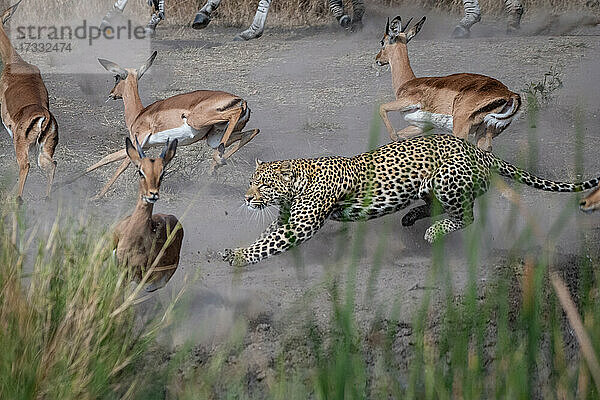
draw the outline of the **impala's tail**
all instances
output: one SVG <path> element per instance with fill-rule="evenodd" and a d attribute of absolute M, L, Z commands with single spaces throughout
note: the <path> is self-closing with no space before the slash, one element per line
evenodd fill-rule
<path fill-rule="evenodd" d="M 7 64 L 11 58 L 15 57 L 15 56 L 20 58 L 14 49 L 6 32 L 4 26 L 8 20 L 12 17 L 18 6 L 22 0 L 21 0 L 15 4 L 4 11 L 1 16 L 2 23 L 0 26 L 0 55 L 4 64 Z"/>
<path fill-rule="evenodd" d="M 536 176 L 505 161 L 494 156 L 494 165 L 500 175 L 517 181 L 532 187 L 546 191 L 557 192 L 579 192 L 591 189 L 597 186 L 600 182 L 600 177 L 577 183 L 557 182 L 544 179 Z"/>
<path fill-rule="evenodd" d="M 497 131 L 501 131 L 505 129 L 509 125 L 517 114 L 521 106 L 521 98 L 517 93 L 513 93 L 509 100 L 505 104 L 503 108 L 497 113 L 493 113 L 487 114 L 484 118 L 484 123 L 488 126 L 493 126 Z"/>

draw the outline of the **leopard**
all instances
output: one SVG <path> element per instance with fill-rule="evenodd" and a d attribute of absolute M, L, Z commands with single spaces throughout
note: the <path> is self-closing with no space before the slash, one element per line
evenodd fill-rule
<path fill-rule="evenodd" d="M 505 161 L 490 152 L 478 148 L 469 142 L 455 136 L 442 134 L 431 134 L 391 143 L 352 157 L 331 156 L 308 159 L 304 158 L 269 162 L 258 160 L 245 197 L 245 203 L 250 209 L 260 210 L 272 205 L 279 208 L 278 216 L 253 244 L 244 248 L 226 249 L 220 253 L 224 261 L 235 267 L 250 265 L 299 245 L 312 238 L 327 220 L 342 221 L 365 221 L 403 210 L 416 201 L 426 202 L 409 210 L 402 218 L 402 226 L 411 226 L 418 220 L 431 216 L 435 200 L 440 207 L 441 216 L 425 232 L 424 239 L 432 244 L 450 233 L 465 228 L 474 221 L 474 200 L 488 190 L 494 173 L 537 189 L 553 192 L 579 192 L 594 188 L 600 181 L 600 177 L 579 183 L 560 182 L 543 179 Z"/>

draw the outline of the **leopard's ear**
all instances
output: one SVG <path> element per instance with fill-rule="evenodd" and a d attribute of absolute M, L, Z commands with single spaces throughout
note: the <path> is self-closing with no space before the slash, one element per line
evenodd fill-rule
<path fill-rule="evenodd" d="M 263 162 L 265 161 L 263 161 L 258 158 L 256 158 L 255 161 L 255 166 L 257 167 L 265 163 Z"/>
<path fill-rule="evenodd" d="M 293 173 L 292 168 L 290 161 L 285 160 L 287 161 L 282 161 L 280 166 L 279 171 L 284 181 L 291 181 L 293 177 Z"/>

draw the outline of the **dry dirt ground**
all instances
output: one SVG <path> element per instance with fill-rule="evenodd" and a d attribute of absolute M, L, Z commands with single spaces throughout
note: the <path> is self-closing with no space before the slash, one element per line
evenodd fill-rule
<path fill-rule="evenodd" d="M 389 69 L 373 66 L 385 22 L 384 15 L 371 15 L 362 32 L 350 36 L 332 27 L 289 30 L 268 29 L 262 39 L 242 44 L 230 40 L 238 30 L 214 27 L 201 32 L 163 28 L 151 45 L 160 54 L 150 72 L 141 81 L 140 90 L 143 103 L 197 89 L 218 89 L 238 94 L 247 100 L 253 114 L 247 128 L 261 128 L 261 133 L 213 177 L 209 176 L 210 154 L 203 142 L 180 149 L 162 186 L 156 211 L 178 215 L 186 230 L 180 266 L 167 288 L 156 293 L 152 302 L 166 303 L 187 280 L 195 279 L 190 286 L 183 320 L 177 320 L 165 342 L 176 347 L 187 340 L 209 346 L 223 340 L 238 317 L 278 324 L 305 309 L 318 318 L 325 318 L 331 303 L 321 285 L 330 272 L 343 271 L 348 262 L 335 262 L 341 241 L 345 261 L 354 245 L 343 239 L 343 225 L 329 221 L 314 238 L 298 249 L 237 271 L 222 262 L 216 253 L 224 248 L 249 245 L 269 222 L 269 216 L 253 214 L 241 205 L 256 157 L 266 160 L 331 155 L 352 155 L 366 150 L 379 103 L 393 99 Z M 564 85 L 540 113 L 536 129 L 530 128 L 527 112 L 494 141 L 494 152 L 506 160 L 530 168 L 546 179 L 576 180 L 577 126 L 581 128 L 581 153 L 584 163 L 583 178 L 600 175 L 600 161 L 597 150 L 600 103 L 600 27 L 577 28 L 563 35 L 558 24 L 536 35 L 508 37 L 502 33 L 504 21 L 488 21 L 475 28 L 473 38 L 459 41 L 448 38 L 453 19 L 433 15 L 408 47 L 416 76 L 431 76 L 462 72 L 483 73 L 497 78 L 519 93 L 528 83 L 540 81 L 552 67 L 559 71 Z M 409 228 L 400 226 L 401 213 L 366 223 L 367 237 L 358 262 L 356 306 L 359 324 L 367 324 L 376 313 L 389 313 L 394 304 L 400 305 L 400 319 L 408 324 L 424 292 L 432 261 L 431 248 L 422 238 L 431 220 L 421 221 Z M 95 74 L 44 73 L 54 112 L 60 125 L 57 181 L 61 181 L 123 146 L 126 131 L 121 101 L 104 102 L 114 79 L 99 68 Z M 112 174 L 117 165 L 98 170 L 57 192 L 50 203 L 43 203 L 43 180 L 39 170 L 32 168 L 25 195 L 28 221 L 44 218 L 50 222 L 58 209 L 77 215 L 88 215 L 100 226 L 108 226 L 132 210 L 137 192 L 137 175 L 131 167 L 100 202 L 86 202 Z M 556 248 L 563 254 L 578 254 L 581 237 L 596 239 L 600 215 L 583 215 L 576 209 L 576 195 L 545 193 L 510 183 L 522 192 L 525 212 L 537 223 L 543 236 L 548 233 L 564 208 L 570 209 Z M 484 196 L 489 207 L 478 264 L 478 278 L 483 283 L 503 261 L 506 250 L 514 246 L 515 234 L 525 226 L 525 217 L 510 218 L 511 204 L 494 188 Z M 456 288 L 460 290 L 467 277 L 465 249 L 468 230 L 450 235 L 444 256 Z M 10 137 L 3 132 L 0 162 L 4 179 L 13 184 L 16 165 Z M 372 297 L 366 295 L 377 245 L 382 242 L 385 248 Z M 278 338 L 274 335 L 263 351 L 273 355 Z M 381 145 L 389 140 L 381 126 L 375 137 Z M 543 242 L 541 238 L 523 248 L 522 254 Z M 126 55 L 142 63 L 147 54 Z M 529 157 L 530 138 L 538 157 Z M 401 128 L 405 122 L 394 116 L 393 125 Z M 525 23 L 524 33 L 540 30 Z M 112 58 L 117 62 L 125 55 L 115 54 Z M 42 58 L 25 58 L 43 64 Z"/>

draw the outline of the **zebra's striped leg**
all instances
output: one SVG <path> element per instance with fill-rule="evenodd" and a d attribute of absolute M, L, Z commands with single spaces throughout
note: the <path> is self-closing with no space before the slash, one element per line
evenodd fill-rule
<path fill-rule="evenodd" d="M 329 0 L 329 7 L 331 12 L 338 22 L 343 28 L 349 28 L 351 23 L 351 19 L 345 12 L 342 0 Z"/>
<path fill-rule="evenodd" d="M 112 7 L 103 18 L 100 25 L 100 29 L 103 30 L 108 27 L 112 26 L 114 19 L 120 15 L 122 15 L 123 11 L 127 4 L 128 0 L 117 0 Z"/>
<path fill-rule="evenodd" d="M 272 0 L 260 0 L 258 6 L 255 16 L 251 25 L 249 28 L 235 36 L 234 41 L 249 40 L 253 39 L 258 38 L 263 35 L 264 28 L 270 5 Z"/>
<path fill-rule="evenodd" d="M 219 7 L 221 0 L 208 0 L 204 6 L 198 11 L 192 24 L 192 29 L 202 29 L 206 27 L 209 23 L 211 19 L 211 14 Z"/>
<path fill-rule="evenodd" d="M 123 11 L 127 4 L 128 0 L 117 0 L 113 7 L 116 9 L 117 9 L 122 12 L 124 12 Z"/>
<path fill-rule="evenodd" d="M 148 3 L 154 10 L 150 20 L 145 28 L 146 35 L 151 37 L 155 35 L 155 31 L 158 24 L 164 19 L 165 16 L 164 9 L 165 11 L 164 0 L 148 0 Z"/>
<path fill-rule="evenodd" d="M 352 31 L 356 31 L 362 29 L 362 18 L 365 11 L 365 7 L 364 0 L 352 0 L 353 8 L 353 14 L 351 24 Z"/>
<path fill-rule="evenodd" d="M 459 23 L 455 28 L 453 32 L 453 38 L 465 38 L 470 36 L 470 28 L 476 23 L 480 21 L 481 17 L 481 12 L 478 0 L 462 0 L 463 4 L 464 12 L 464 16 Z"/>
<path fill-rule="evenodd" d="M 520 0 L 504 0 L 505 9 L 508 15 L 507 33 L 509 34 L 516 33 L 520 28 L 520 23 L 524 8 Z"/>

